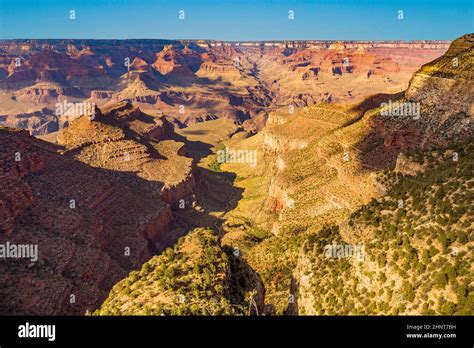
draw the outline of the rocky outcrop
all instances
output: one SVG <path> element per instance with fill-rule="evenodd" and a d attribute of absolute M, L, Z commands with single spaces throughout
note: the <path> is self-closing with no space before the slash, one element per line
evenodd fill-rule
<path fill-rule="evenodd" d="M 270 185 L 268 194 L 268 198 L 266 208 L 268 212 L 277 214 L 281 213 L 284 209 L 292 207 L 294 203 L 289 197 L 288 193 L 285 190 L 283 183 L 279 179 L 275 174 L 272 178 Z"/>
<path fill-rule="evenodd" d="M 100 315 L 236 315 L 260 315 L 263 311 L 265 291 L 260 277 L 239 256 L 235 256 L 230 248 L 220 246 L 219 240 L 211 230 L 197 228 L 181 239 L 173 249 L 169 249 L 161 255 L 153 258 L 143 266 L 140 271 L 131 273 L 129 277 L 115 285 L 103 305 L 93 314 Z"/>
<path fill-rule="evenodd" d="M 213 74 L 232 73 L 238 73 L 238 71 L 235 66 L 232 62 L 224 62 L 226 61 L 216 62 L 212 61 L 208 60 L 210 61 L 205 61 L 201 64 L 199 72 L 200 74 L 207 73 Z"/>
<path fill-rule="evenodd" d="M 439 48 L 437 45 L 421 47 L 415 44 L 411 48 L 409 43 L 389 45 L 385 43 L 365 42 L 295 42 L 288 46 L 278 43 L 270 44 L 259 52 L 253 52 L 252 56 L 256 62 L 259 79 L 265 83 L 274 95 L 275 104 L 282 105 L 292 104 L 299 107 L 309 106 L 319 102 L 354 103 L 376 93 L 391 93 L 404 90 L 411 75 L 423 64 L 440 56 L 447 49 L 447 43 L 440 43 Z M 368 83 L 359 83 L 366 79 Z"/>
<path fill-rule="evenodd" d="M 31 147 L 28 142 L 23 140 L 23 137 L 29 136 L 27 131 L 12 132 L 5 135 L 6 131 L 0 130 L 3 134 L 0 145 L 2 148 L 0 159 L 0 179 L 2 182 L 2 189 L 0 193 L 0 232 L 10 236 L 15 228 L 15 219 L 17 218 L 35 203 L 35 198 L 30 187 L 21 180 L 26 176 L 37 174 L 44 170 L 44 162 L 42 158 L 35 154 L 29 153 Z M 5 143 L 16 139 L 16 148 L 14 149 L 11 145 Z"/>
<path fill-rule="evenodd" d="M 135 172 L 140 177 L 153 183 L 155 192 L 158 192 L 164 201 L 175 206 L 179 200 L 191 195 L 196 185 L 194 175 L 191 158 L 182 156 L 183 152 L 183 144 L 170 139 L 175 136 L 173 126 L 163 117 L 153 117 L 144 113 L 138 108 L 127 102 L 120 102 L 97 112 L 94 120 L 83 117 L 75 121 L 58 135 L 58 143 L 66 146 L 67 152 L 73 154 L 78 159 L 92 165 L 125 172 Z"/>
<path fill-rule="evenodd" d="M 387 162 L 394 162 L 400 152 L 407 152 L 417 149 L 445 148 L 450 144 L 462 142 L 474 136 L 474 76 L 470 67 L 474 50 L 474 41 L 472 33 L 454 41 L 445 55 L 425 65 L 414 74 L 404 95 L 395 97 L 390 102 L 393 108 L 387 108 L 388 103 L 380 104 L 381 108 L 377 114 L 369 120 L 373 130 L 373 135 L 366 141 L 375 144 L 382 142 L 384 146 L 379 148 L 379 154 L 371 154 L 374 159 L 383 159 Z"/>
<path fill-rule="evenodd" d="M 42 104 L 49 104 L 58 102 L 61 98 L 63 99 L 69 97 L 83 97 L 80 89 L 72 87 L 64 87 L 58 86 L 54 84 L 44 83 L 39 83 L 22 89 L 15 93 L 15 100 L 22 101 L 30 102 L 34 102 Z"/>
<path fill-rule="evenodd" d="M 91 102 L 100 102 L 104 100 L 108 100 L 112 98 L 114 92 L 113 91 L 101 90 L 92 90 L 90 93 L 90 98 Z"/>
<path fill-rule="evenodd" d="M 166 206 L 163 210 L 159 210 L 149 219 L 140 221 L 141 226 L 138 233 L 142 236 L 145 240 L 150 241 L 149 246 L 152 252 L 161 252 L 165 246 L 171 245 L 173 244 L 169 242 L 172 241 L 174 236 L 172 232 L 173 228 L 174 218 L 169 207 Z"/>
<path fill-rule="evenodd" d="M 314 105 L 317 103 L 317 99 L 309 93 L 299 93 L 301 94 L 293 95 L 291 100 L 290 103 L 296 107 L 302 107 Z M 326 101 L 332 101 L 327 98 L 326 97 Z"/>
<path fill-rule="evenodd" d="M 403 153 L 402 154 L 401 152 L 397 158 L 395 167 L 394 172 L 399 173 L 407 175 L 415 175 L 419 173 L 424 171 L 427 167 L 422 164 L 424 163 L 418 163 L 414 161 L 408 157 Z"/>
<path fill-rule="evenodd" d="M 191 196 L 195 191 L 196 186 L 196 182 L 195 177 L 193 172 L 189 172 L 189 174 L 179 182 L 169 185 L 164 185 L 160 193 L 161 199 L 166 202 L 172 206 L 178 206 L 180 200 L 183 200 Z"/>
<path fill-rule="evenodd" d="M 292 138 L 287 138 L 280 136 L 282 135 L 272 133 L 271 131 L 265 130 L 264 137 L 264 141 L 263 145 L 266 152 L 273 154 L 278 154 L 286 152 L 291 150 L 303 148 L 307 145 L 306 141 L 298 139 Z"/>
<path fill-rule="evenodd" d="M 0 244 L 29 245 L 37 246 L 37 261 L 27 258 L 7 258 L 0 263 L 0 275 L 2 286 L 0 290 L 1 314 L 82 314 L 87 310 L 93 310 L 102 302 L 110 288 L 127 274 L 151 257 L 153 252 L 161 250 L 169 244 L 169 235 L 174 227 L 174 220 L 169 206 L 161 201 L 159 196 L 149 192 L 149 183 L 136 177 L 119 175 L 115 172 L 92 167 L 73 159 L 68 154 L 60 155 L 56 146 L 31 137 L 27 133 L 5 128 L 0 130 L 0 145 L 2 149 L 0 159 L 2 183 L 0 190 L 0 215 L 2 219 L 0 234 Z"/>
<path fill-rule="evenodd" d="M 77 59 L 74 59 L 65 52 L 59 52 L 49 47 L 40 50 L 39 51 L 25 57 L 22 51 L 22 56 L 26 58 L 23 62 L 20 59 L 20 64 L 13 64 L 8 76 L 4 82 L 5 86 L 12 88 L 24 85 L 32 85 L 38 81 L 63 83 L 65 87 L 69 85 L 66 81 L 81 79 L 85 79 L 96 78 L 104 75 L 105 71 L 104 67 L 88 59 L 88 66 Z M 35 51 L 39 48 L 35 46 Z"/>
<path fill-rule="evenodd" d="M 0 43 L 0 114 L 10 116 L 35 112 L 45 108 L 54 113 L 56 102 L 67 99 L 75 103 L 89 102 L 99 105 L 127 100 L 140 106 L 143 110 L 155 112 L 157 109 L 171 121 L 182 126 L 205 120 L 208 115 L 231 118 L 252 132 L 263 128 L 268 111 L 274 106 L 291 104 L 296 107 L 310 106 L 320 102 L 352 102 L 383 89 L 403 89 L 411 73 L 424 63 L 444 52 L 445 42 L 418 42 L 414 43 L 392 42 L 331 42 L 317 41 L 293 42 L 233 43 L 212 41 L 130 40 L 5 40 Z M 27 122 L 34 134 L 44 134 L 56 131 L 69 123 L 50 119 L 43 122 Z M 357 80 L 370 78 L 370 84 L 360 85 Z M 16 126 L 24 127 L 24 121 Z"/>
<path fill-rule="evenodd" d="M 197 53 L 187 47 L 186 47 L 181 50 L 175 50 L 172 45 L 166 45 L 162 51 L 156 54 L 156 58 L 152 66 L 163 75 L 173 74 L 182 76 L 190 76 L 198 69 L 201 62 L 201 56 Z"/>
<path fill-rule="evenodd" d="M 0 122 L 4 125 L 8 127 L 25 129 L 30 131 L 32 135 L 39 135 L 46 134 L 57 131 L 59 128 L 58 120 L 57 117 L 52 110 L 45 108 L 37 111 L 29 112 L 12 113 L 4 115 L 0 115 Z"/>

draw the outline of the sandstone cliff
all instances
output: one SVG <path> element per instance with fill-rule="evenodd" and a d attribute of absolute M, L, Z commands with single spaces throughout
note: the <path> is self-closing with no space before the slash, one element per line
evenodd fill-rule
<path fill-rule="evenodd" d="M 469 271 L 472 258 L 467 251 L 472 243 L 467 236 L 472 232 L 472 210 L 467 203 L 472 195 L 472 124 L 473 42 L 471 34 L 454 41 L 445 55 L 424 66 L 414 75 L 406 92 L 395 100 L 401 103 L 421 103 L 421 113 L 417 115 L 383 114 L 379 107 L 364 116 L 372 130 L 362 143 L 364 165 L 390 163 L 396 168 L 377 172 L 378 181 L 383 188 L 372 201 L 353 212 L 349 218 L 338 221 L 335 225 L 325 226 L 319 232 L 309 236 L 300 250 L 297 265 L 293 274 L 298 295 L 297 305 L 299 313 L 312 315 L 357 314 L 466 314 L 472 312 L 472 277 Z M 326 253 L 331 244 L 338 253 Z"/>
<path fill-rule="evenodd" d="M 174 222 L 169 206 L 161 201 L 158 195 L 150 193 L 148 183 L 133 175 L 119 175 L 114 171 L 91 167 L 66 155 L 59 154 L 56 146 L 33 138 L 25 132 L 4 128 L 0 130 L 2 185 L 0 191 L 0 213 L 2 220 L 0 235 L 0 243 L 38 245 L 38 260 L 8 258 L 0 263 L 2 285 L 0 292 L 1 314 L 82 314 L 87 310 L 93 310 L 105 297 L 112 285 L 145 262 L 152 254 L 165 246 Z"/>
<path fill-rule="evenodd" d="M 443 148 L 450 144 L 461 142 L 473 136 L 474 132 L 474 76 L 472 72 L 474 45 L 473 34 L 468 34 L 454 41 L 445 55 L 425 65 L 414 74 L 403 97 L 392 100 L 395 105 L 419 107 L 419 113 L 394 113 L 371 118 L 374 130 L 374 138 L 378 136 L 384 143 L 383 152 L 396 154 L 400 151 L 418 149 Z"/>
<path fill-rule="evenodd" d="M 58 137 L 58 143 L 66 147 L 66 152 L 81 161 L 94 166 L 124 172 L 131 172 L 148 182 L 153 191 L 160 195 L 163 200 L 172 205 L 177 205 L 180 199 L 184 199 L 191 196 L 195 187 L 195 183 L 192 159 L 181 155 L 184 144 L 170 139 L 175 136 L 172 125 L 163 117 L 159 118 L 153 117 L 144 113 L 138 108 L 127 102 L 121 102 L 97 111 L 93 120 L 86 116 L 82 117 L 71 123 L 70 127 L 63 130 Z"/>

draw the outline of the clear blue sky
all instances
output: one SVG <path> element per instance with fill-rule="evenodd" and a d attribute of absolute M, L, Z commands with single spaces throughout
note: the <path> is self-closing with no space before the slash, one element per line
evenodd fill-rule
<path fill-rule="evenodd" d="M 0 39 L 23 38 L 100 38 L 104 39 L 145 38 L 181 39 L 255 40 L 312 39 L 380 40 L 453 39 L 464 34 L 474 31 L 474 0 L 305 0 L 140 0 L 82 0 L 78 1 L 68 0 L 0 0 Z M 69 19 L 69 10 L 76 11 L 76 20 Z M 185 20 L 180 20 L 178 16 L 180 10 L 185 10 Z M 294 20 L 287 19 L 289 10 L 294 10 Z M 397 19 L 399 10 L 403 11 L 404 20 Z"/>

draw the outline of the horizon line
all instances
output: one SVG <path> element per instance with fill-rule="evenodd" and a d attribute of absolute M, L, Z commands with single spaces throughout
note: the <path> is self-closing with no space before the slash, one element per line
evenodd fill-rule
<path fill-rule="evenodd" d="M 427 41 L 447 42 L 451 42 L 463 36 L 471 34 L 469 33 L 458 37 L 454 39 L 384 39 L 370 40 L 372 39 L 354 39 L 350 40 L 340 39 L 275 39 L 253 40 L 233 40 L 213 39 L 193 38 L 195 39 L 185 38 L 176 39 L 160 38 L 0 38 L 0 41 L 31 40 L 45 41 L 48 40 L 67 40 L 112 41 L 112 40 L 119 41 L 144 40 L 153 41 L 197 41 L 220 42 L 297 42 L 404 42 Z"/>

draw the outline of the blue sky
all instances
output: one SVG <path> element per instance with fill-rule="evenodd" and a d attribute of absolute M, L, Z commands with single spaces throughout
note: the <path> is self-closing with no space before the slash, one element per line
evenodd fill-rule
<path fill-rule="evenodd" d="M 23 38 L 79 38 L 116 39 L 139 38 L 241 40 L 286 40 L 309 39 L 348 40 L 401 40 L 434 39 L 450 40 L 470 32 L 474 32 L 474 0 L 312 0 L 178 0 L 97 0 L 93 1 L 49 0 L 26 1 L 18 0 L 0 0 L 0 39 Z M 75 10 L 76 20 L 69 19 L 69 10 Z M 178 19 L 180 9 L 185 11 L 185 20 Z M 290 10 L 294 11 L 294 20 L 289 20 L 288 14 Z M 403 19 L 398 19 L 399 10 L 403 11 Z"/>

